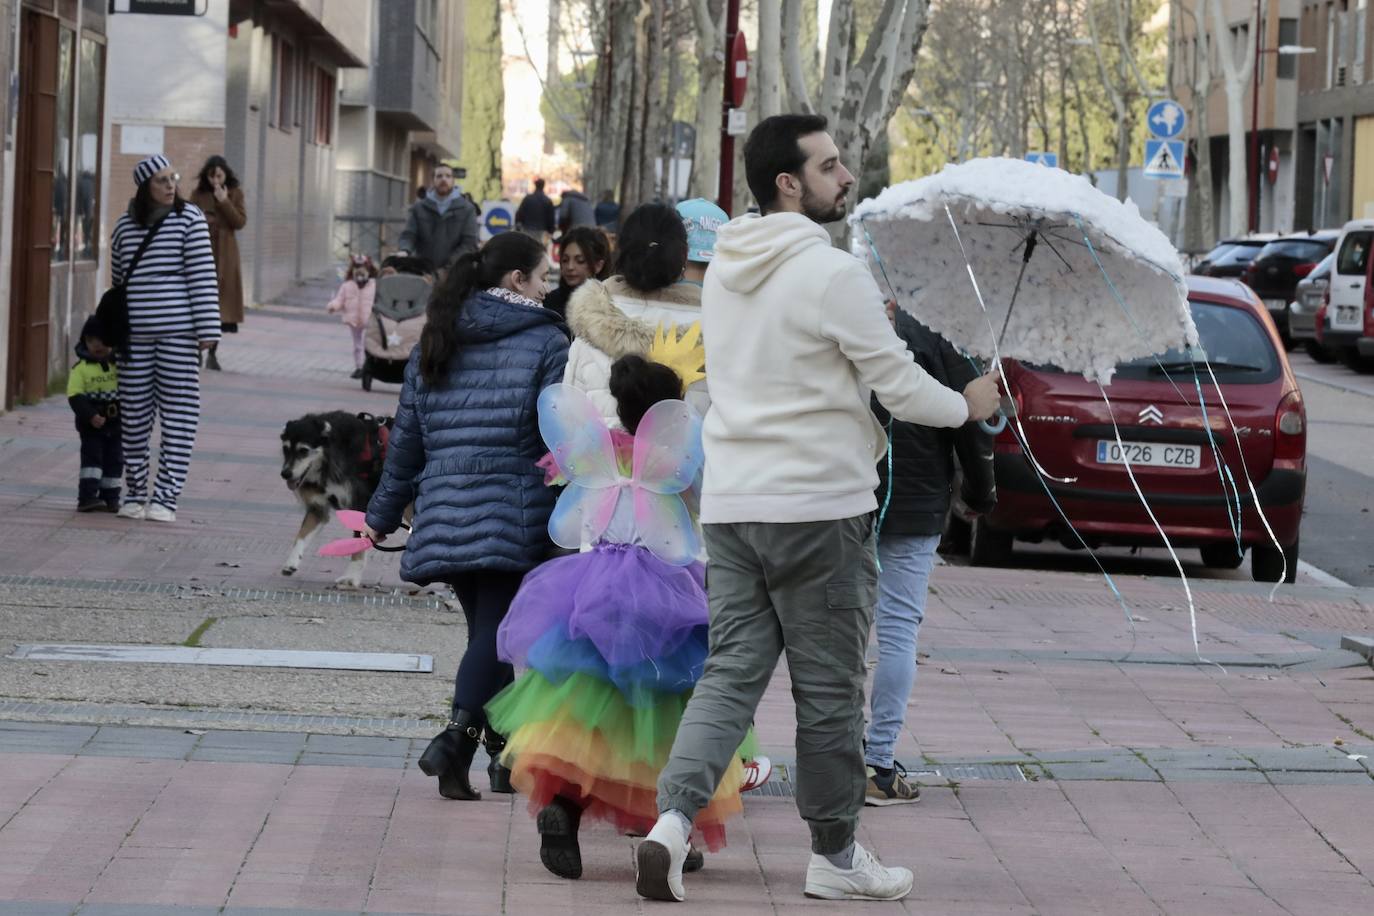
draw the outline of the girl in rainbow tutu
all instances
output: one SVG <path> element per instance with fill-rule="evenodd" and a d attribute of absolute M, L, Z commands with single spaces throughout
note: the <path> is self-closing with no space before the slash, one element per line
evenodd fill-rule
<path fill-rule="evenodd" d="M 583 819 L 606 821 L 623 834 L 645 835 L 657 819 L 656 780 L 669 752 L 685 705 L 707 655 L 708 609 L 691 490 L 702 465 L 701 418 L 681 397 L 701 363 L 696 329 L 652 354 L 688 368 L 685 373 L 638 356 L 622 356 L 612 367 L 610 385 L 624 430 L 611 430 L 586 394 L 568 385 L 552 385 L 539 398 L 539 424 L 558 478 L 568 481 L 548 526 L 554 542 L 569 549 L 591 544 L 590 550 L 549 561 L 527 575 L 498 633 L 498 653 L 526 671 L 487 705 L 488 722 L 508 739 L 503 760 L 511 768 L 513 785 L 529 798 L 541 838 L 541 861 L 560 877 L 577 878 L 583 873 L 577 833 Z M 742 810 L 739 793 L 742 772 L 737 758 L 694 827 L 711 851 L 725 844 L 724 820 Z M 702 856 L 692 849 L 686 869 L 701 868 Z"/>

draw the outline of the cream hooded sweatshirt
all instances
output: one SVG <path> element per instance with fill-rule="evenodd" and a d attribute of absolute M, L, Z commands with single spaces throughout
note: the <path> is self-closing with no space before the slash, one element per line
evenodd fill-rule
<path fill-rule="evenodd" d="M 715 258 L 706 275 L 702 299 L 702 319 L 712 403 L 702 430 L 706 456 L 701 521 L 706 524 L 748 522 L 792 523 L 850 518 L 876 510 L 877 461 L 886 449 L 885 434 L 870 410 L 870 391 L 899 420 L 952 429 L 967 422 L 967 405 L 962 395 L 939 384 L 915 362 L 886 319 L 882 294 L 863 262 L 834 247 L 825 229 L 799 213 L 778 213 L 738 218 L 719 230 Z"/>

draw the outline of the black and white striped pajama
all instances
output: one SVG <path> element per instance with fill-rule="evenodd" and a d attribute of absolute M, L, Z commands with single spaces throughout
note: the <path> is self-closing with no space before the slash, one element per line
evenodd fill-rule
<path fill-rule="evenodd" d="M 186 480 L 200 416 L 199 343 L 218 340 L 221 336 L 216 269 L 204 214 L 187 202 L 168 216 L 127 282 L 130 339 L 121 356 L 119 384 L 126 477 L 126 502 L 147 503 L 151 435 L 155 419 L 160 418 L 161 445 L 158 471 L 150 499 L 174 511 Z M 121 282 L 129 263 L 149 229 L 135 222 L 127 212 L 116 224 L 111 244 L 114 281 Z"/>

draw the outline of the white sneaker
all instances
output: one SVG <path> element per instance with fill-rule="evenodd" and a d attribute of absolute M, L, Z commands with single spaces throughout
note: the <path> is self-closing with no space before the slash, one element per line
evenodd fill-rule
<path fill-rule="evenodd" d="M 157 502 L 152 502 L 148 504 L 146 511 L 146 518 L 151 521 L 166 523 L 170 523 L 175 522 L 176 518 L 175 511 Z"/>
<path fill-rule="evenodd" d="M 889 868 L 883 866 L 866 850 L 856 842 L 854 848 L 852 868 L 846 870 L 835 867 L 824 856 L 813 854 L 806 874 L 805 897 L 834 900 L 898 900 L 907 896 L 912 889 L 914 879 L 911 871 L 903 867 Z"/>
<path fill-rule="evenodd" d="M 680 903 L 685 900 L 685 890 L 682 877 L 684 864 L 689 846 L 688 837 L 684 835 L 681 819 L 676 814 L 664 813 L 658 820 L 646 838 L 637 848 L 637 892 L 644 898 Z"/>
<path fill-rule="evenodd" d="M 743 763 L 743 776 L 740 788 L 741 793 L 748 792 L 760 788 L 768 782 L 771 776 L 773 768 L 771 761 L 768 757 L 760 755 Z"/>
<path fill-rule="evenodd" d="M 120 518 L 135 520 L 143 520 L 146 516 L 146 507 L 144 503 L 138 502 L 124 502 L 115 515 Z"/>

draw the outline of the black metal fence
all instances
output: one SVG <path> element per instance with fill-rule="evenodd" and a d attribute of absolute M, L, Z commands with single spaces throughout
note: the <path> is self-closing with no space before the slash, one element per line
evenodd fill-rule
<path fill-rule="evenodd" d="M 336 216 L 333 225 L 333 248 L 335 257 L 342 263 L 355 254 L 369 255 L 379 264 L 383 255 L 394 251 L 405 224 L 403 219 L 380 219 L 373 217 Z"/>

